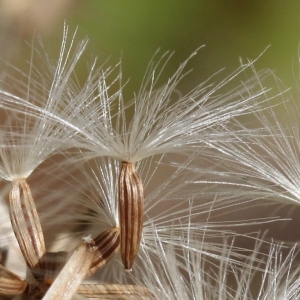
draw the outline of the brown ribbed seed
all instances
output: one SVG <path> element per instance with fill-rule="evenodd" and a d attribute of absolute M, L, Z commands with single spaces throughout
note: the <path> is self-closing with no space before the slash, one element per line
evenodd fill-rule
<path fill-rule="evenodd" d="M 120 243 L 120 229 L 118 228 L 112 228 L 105 231 L 99 235 L 94 239 L 94 247 L 96 248 L 93 260 L 89 270 L 85 277 L 87 277 L 91 276 L 93 274 L 104 266 L 115 254 L 119 249 Z"/>
<path fill-rule="evenodd" d="M 145 287 L 136 285 L 131 285 L 109 284 L 102 285 L 86 284 L 81 285 L 77 291 L 77 293 L 83 295 L 89 299 L 95 298 L 100 299 L 106 299 L 125 300 L 129 299 L 134 300 L 154 300 L 155 298 L 151 292 Z"/>
<path fill-rule="evenodd" d="M 11 295 L 17 295 L 21 294 L 25 290 L 27 286 L 27 282 L 23 280 L 19 277 L 13 273 L 11 272 L 1 265 L 0 266 L 0 294 Z"/>
<path fill-rule="evenodd" d="M 121 239 L 120 244 L 121 257 L 126 270 L 131 270 L 136 255 L 138 251 L 142 234 L 143 224 L 144 202 L 143 184 L 135 169 L 135 164 L 124 162 L 123 161 L 119 179 L 118 196 L 120 223 L 120 235 Z"/>
<path fill-rule="evenodd" d="M 12 188 L 9 194 L 10 214 L 10 218 L 15 235 L 24 258 L 28 266 L 32 268 L 42 268 L 39 262 L 41 258 L 45 253 L 45 247 L 42 229 L 30 188 L 25 179 L 20 179 L 13 182 Z"/>

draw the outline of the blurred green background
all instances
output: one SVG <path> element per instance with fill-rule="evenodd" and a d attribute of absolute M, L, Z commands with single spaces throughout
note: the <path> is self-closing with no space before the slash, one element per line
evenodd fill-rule
<path fill-rule="evenodd" d="M 199 46 L 206 45 L 193 60 L 189 67 L 194 69 L 193 75 L 183 82 L 184 88 L 188 89 L 222 68 L 226 67 L 226 74 L 238 67 L 240 57 L 244 60 L 257 58 L 266 48 L 271 45 L 255 65 L 257 69 L 267 67 L 272 69 L 288 86 L 292 84 L 298 67 L 298 47 L 300 40 L 300 1 L 242 0 L 207 0 L 175 1 L 168 0 L 124 1 L 94 0 L 82 1 L 66 0 L 62 1 L 22 0 L 1 0 L 0 10 L 2 37 L 2 46 L 7 49 L 6 55 L 9 59 L 22 61 L 23 44 L 18 42 L 24 40 L 31 41 L 33 32 L 38 32 L 56 50 L 60 46 L 64 19 L 73 31 L 78 26 L 78 40 L 88 35 L 89 41 L 88 53 L 98 56 L 101 63 L 109 59 L 108 65 L 115 65 L 121 57 L 124 82 L 130 78 L 125 94 L 137 93 L 146 68 L 156 50 L 161 49 L 161 54 L 168 50 L 175 51 L 172 61 L 167 67 L 164 74 L 165 78 L 171 75 L 180 63 Z M 9 40 L 13 45 L 14 51 L 9 50 Z M 293 66 L 296 70 L 293 75 Z"/>

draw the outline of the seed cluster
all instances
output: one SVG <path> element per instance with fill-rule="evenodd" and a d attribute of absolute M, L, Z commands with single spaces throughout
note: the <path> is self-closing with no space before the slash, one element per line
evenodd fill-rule
<path fill-rule="evenodd" d="M 92 275 L 100 269 L 118 252 L 120 245 L 120 228 L 112 228 L 105 231 L 94 238 L 88 237 L 80 244 L 75 252 L 69 257 L 68 252 L 59 252 L 55 253 L 47 252 L 45 247 L 43 233 L 39 218 L 30 188 L 25 179 L 13 181 L 13 185 L 9 195 L 10 215 L 13 228 L 28 269 L 32 276 L 30 281 L 23 280 L 8 270 L 4 267 L 0 265 L 0 293 L 7 295 L 21 296 L 17 299 L 42 299 L 47 300 L 54 299 L 70 299 L 76 292 L 89 298 L 108 299 L 117 299 L 119 295 L 124 299 L 154 299 L 150 291 L 141 286 L 112 284 L 100 285 L 90 285 L 82 284 L 83 280 Z M 131 178 L 138 178 L 134 173 L 134 166 L 130 165 L 129 170 L 125 171 L 125 175 L 127 186 L 131 185 Z M 125 247 L 133 247 L 135 249 L 134 256 L 139 248 L 130 241 L 130 246 L 127 246 L 128 242 L 125 242 Z M 135 243 L 140 240 L 141 233 L 140 229 L 138 238 L 134 239 Z M 131 201 L 135 201 L 136 191 L 133 194 Z M 130 237 L 132 233 L 128 234 L 124 233 L 126 238 Z M 125 201 L 128 201 L 127 193 L 124 197 Z M 138 179 L 138 183 L 141 189 L 141 181 Z M 134 221 L 135 216 L 133 215 L 130 221 Z M 130 257 L 132 262 L 135 257 Z"/>

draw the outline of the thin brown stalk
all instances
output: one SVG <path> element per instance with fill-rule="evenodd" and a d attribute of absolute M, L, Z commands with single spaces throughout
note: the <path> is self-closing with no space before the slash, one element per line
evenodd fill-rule
<path fill-rule="evenodd" d="M 94 299 L 92 298 L 103 299 L 108 299 L 125 300 L 129 299 L 134 300 L 154 300 L 155 298 L 151 292 L 145 287 L 136 285 L 132 285 L 110 284 L 101 285 L 87 284 L 83 284 L 78 289 L 77 293 L 83 295 L 87 298 Z"/>
<path fill-rule="evenodd" d="M 132 163 L 123 162 L 120 174 L 118 190 L 119 204 L 120 226 L 121 231 L 120 234 L 121 238 L 120 247 L 122 261 L 126 270 L 131 270 L 137 253 L 138 251 L 142 234 L 143 224 L 144 202 L 144 196 L 143 185 L 141 180 L 135 169 L 135 165 Z"/>

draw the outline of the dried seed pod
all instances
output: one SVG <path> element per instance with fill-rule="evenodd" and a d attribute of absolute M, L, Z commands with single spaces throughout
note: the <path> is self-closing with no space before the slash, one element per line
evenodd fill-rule
<path fill-rule="evenodd" d="M 28 266 L 32 268 L 39 268 L 41 267 L 39 262 L 41 258 L 45 253 L 45 247 L 42 229 L 30 188 L 25 179 L 20 179 L 13 182 L 12 188 L 9 194 L 10 214 L 13 229 L 24 258 Z"/>
<path fill-rule="evenodd" d="M 43 300 L 56 300 L 58 299 L 63 300 L 67 300 L 71 299 L 76 292 L 79 286 L 85 277 L 88 271 L 93 260 L 94 255 L 96 250 L 92 243 L 84 242 L 78 248 L 72 255 L 67 262 L 62 270 L 56 278 L 44 297 Z"/>
<path fill-rule="evenodd" d="M 144 202 L 143 184 L 135 169 L 135 164 L 124 162 L 123 161 L 119 179 L 118 196 L 120 223 L 120 234 L 121 238 L 120 245 L 121 257 L 126 270 L 131 270 L 136 255 L 138 251 L 142 234 L 143 224 Z"/>
<path fill-rule="evenodd" d="M 145 287 L 136 285 L 132 285 L 110 284 L 101 285 L 87 284 L 83 284 L 78 289 L 77 293 L 83 295 L 87 298 L 92 299 L 92 298 L 103 299 L 128 300 L 126 299 L 137 300 L 154 300 L 155 298 L 151 292 Z"/>
<path fill-rule="evenodd" d="M 90 276 L 103 267 L 115 254 L 119 249 L 120 243 L 120 229 L 118 228 L 112 228 L 105 231 L 99 235 L 94 239 L 94 245 L 96 249 L 92 264 L 91 263 L 90 269 L 87 274 L 86 277 Z"/>
<path fill-rule="evenodd" d="M 23 280 L 18 276 L 11 272 L 1 265 L 0 266 L 0 294 L 11 295 L 18 295 L 22 293 L 23 293 L 27 286 L 27 282 Z"/>

